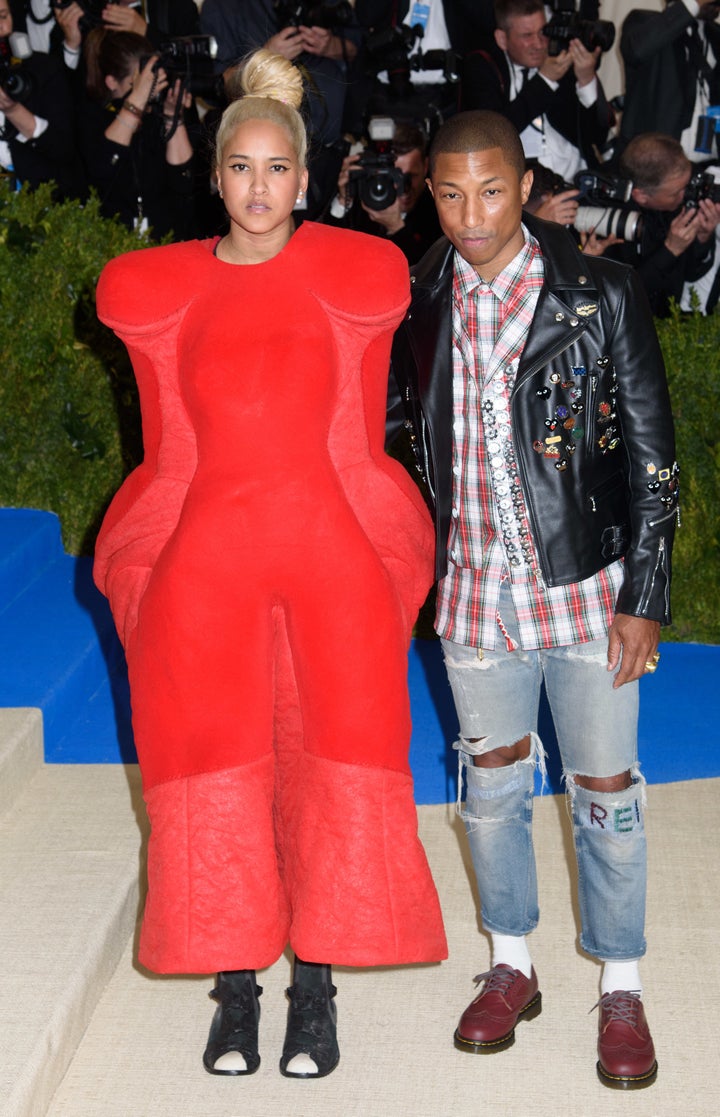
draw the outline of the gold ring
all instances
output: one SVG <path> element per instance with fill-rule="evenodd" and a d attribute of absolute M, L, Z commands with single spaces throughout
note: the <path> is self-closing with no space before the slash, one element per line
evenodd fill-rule
<path fill-rule="evenodd" d="M 648 673 L 653 673 L 656 671 L 660 658 L 660 653 L 656 652 L 653 656 L 651 660 L 645 663 L 645 671 Z"/>

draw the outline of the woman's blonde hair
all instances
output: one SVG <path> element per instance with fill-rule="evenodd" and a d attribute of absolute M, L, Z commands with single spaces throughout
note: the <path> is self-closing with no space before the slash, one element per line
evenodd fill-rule
<path fill-rule="evenodd" d="M 307 136 L 304 122 L 299 110 L 304 96 L 303 78 L 299 69 L 283 56 L 263 48 L 252 53 L 243 62 L 234 83 L 239 99 L 233 100 L 223 114 L 215 137 L 215 155 L 216 167 L 221 163 L 224 147 L 237 126 L 249 120 L 268 120 L 284 128 L 289 135 L 301 167 L 306 167 L 307 149 Z"/>

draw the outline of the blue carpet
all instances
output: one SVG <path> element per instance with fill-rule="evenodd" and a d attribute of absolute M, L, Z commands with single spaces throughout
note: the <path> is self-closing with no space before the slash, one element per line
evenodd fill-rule
<path fill-rule="evenodd" d="M 37 706 L 43 710 L 46 760 L 59 763 L 114 763 L 135 761 L 125 663 L 106 602 L 92 584 L 90 560 L 71 558 L 63 554 L 57 517 L 45 512 L 0 509 L 0 706 Z M 720 646 L 663 644 L 660 670 L 641 683 L 640 752 L 643 771 L 650 782 L 669 782 L 720 775 L 720 751 L 718 747 Z M 413 721 L 411 757 L 418 803 L 452 802 L 456 794 L 456 754 L 452 748 L 457 726 L 438 641 L 415 640 L 409 655 L 409 676 Z M 560 791 L 559 763 L 549 711 L 544 705 L 539 729 L 549 755 L 548 771 L 552 790 Z"/>

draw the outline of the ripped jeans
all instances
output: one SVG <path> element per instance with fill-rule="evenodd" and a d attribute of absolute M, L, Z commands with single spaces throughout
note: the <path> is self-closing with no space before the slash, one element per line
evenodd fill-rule
<path fill-rule="evenodd" d="M 536 868 L 532 836 L 532 821 L 535 765 L 544 773 L 545 753 L 537 732 L 540 687 L 544 680 L 556 730 L 571 811 L 578 872 L 582 949 L 603 960 L 631 960 L 645 954 L 646 845 L 643 818 L 645 784 L 637 760 L 638 682 L 612 690 L 613 674 L 607 671 L 607 639 L 559 648 L 508 652 L 503 648 L 480 652 L 473 648 L 442 640 L 445 661 L 460 723 L 458 812 L 464 820 L 480 894 L 483 925 L 487 931 L 518 936 L 531 932 L 539 920 Z M 531 734 L 531 756 L 503 768 L 475 767 L 472 757 L 514 743 Z M 630 770 L 633 781 L 629 788 L 616 792 L 594 792 L 577 785 L 573 776 L 609 777 Z M 466 779 L 466 801 L 461 805 L 463 771 Z M 504 626 L 515 636 L 504 612 Z"/>

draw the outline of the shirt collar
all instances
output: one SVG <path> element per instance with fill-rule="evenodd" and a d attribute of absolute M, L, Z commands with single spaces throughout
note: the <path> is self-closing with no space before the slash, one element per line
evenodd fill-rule
<path fill-rule="evenodd" d="M 536 271 L 542 277 L 542 267 L 539 246 L 537 241 L 522 223 L 524 243 L 516 255 L 506 266 L 488 285 L 484 283 L 474 268 L 455 249 L 454 256 L 454 271 L 459 293 L 462 298 L 467 298 L 481 287 L 491 291 L 500 302 L 506 302 L 514 289 Z"/>

